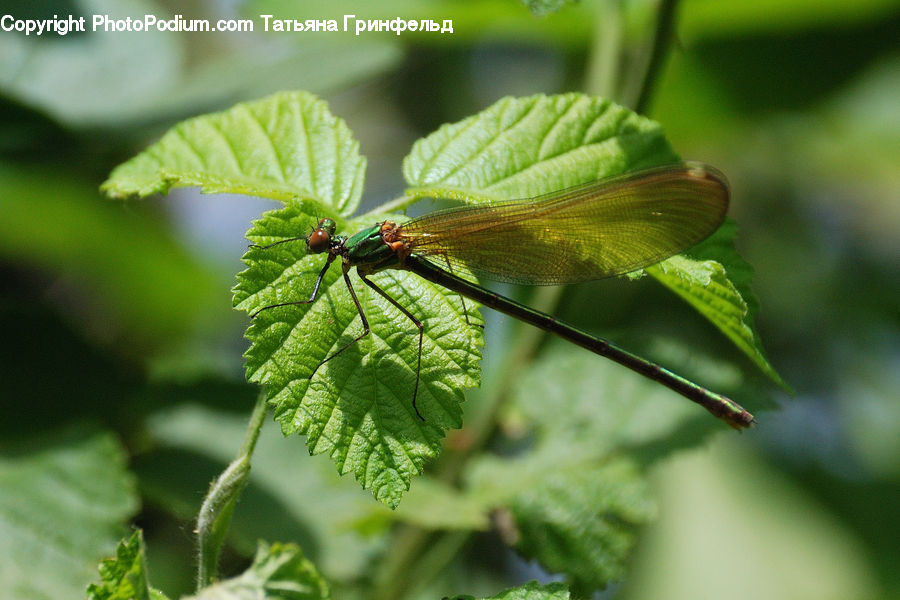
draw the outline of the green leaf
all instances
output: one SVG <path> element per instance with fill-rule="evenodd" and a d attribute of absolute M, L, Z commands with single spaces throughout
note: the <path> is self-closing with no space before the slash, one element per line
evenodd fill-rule
<path fill-rule="evenodd" d="M 466 489 L 473 502 L 481 502 L 483 506 L 500 507 L 506 517 L 497 520 L 505 540 L 527 557 L 537 560 L 548 572 L 565 574 L 585 595 L 623 577 L 639 527 L 651 520 L 656 512 L 646 483 L 636 463 L 618 457 L 626 454 L 641 457 L 641 450 L 662 443 L 668 448 L 692 414 L 702 424 L 716 424 L 673 392 L 616 364 L 558 343 L 543 354 L 513 390 L 511 417 L 533 428 L 533 447 L 515 456 L 484 455 L 471 462 L 465 473 Z"/>
<path fill-rule="evenodd" d="M 628 462 L 620 460 L 600 468 L 552 476 L 534 488 L 518 494 L 510 504 L 518 539 L 515 547 L 524 557 L 536 560 L 550 572 L 565 573 L 575 586 L 588 592 L 605 587 L 609 581 L 623 580 L 630 551 L 636 541 L 638 528 L 648 522 L 655 514 L 655 506 L 651 500 L 647 484 L 634 466 Z"/>
<path fill-rule="evenodd" d="M 689 251 L 691 257 L 678 255 L 644 270 L 681 297 L 708 319 L 757 365 L 759 369 L 786 390 L 791 390 L 766 359 L 759 336 L 754 327 L 754 317 L 758 309 L 758 303 L 750 288 L 753 268 L 736 253 L 733 244 L 737 228 L 730 218 L 715 234 Z"/>
<path fill-rule="evenodd" d="M 572 93 L 554 96 L 539 95 L 523 98 L 504 98 L 478 114 L 456 123 L 445 125 L 427 137 L 416 142 L 403 164 L 404 177 L 412 187 L 406 194 L 412 198 L 429 197 L 453 198 L 469 202 L 532 197 L 633 170 L 677 161 L 678 157 L 669 146 L 659 125 L 605 99 Z"/>
<path fill-rule="evenodd" d="M 142 196 L 166 191 L 174 186 L 200 186 L 206 193 L 235 193 L 255 195 L 284 201 L 300 199 L 312 200 L 345 216 L 354 211 L 361 195 L 366 161 L 358 154 L 358 145 L 344 122 L 331 114 L 325 103 L 307 92 L 282 92 L 257 101 L 238 104 L 226 111 L 197 117 L 180 123 L 164 135 L 161 140 L 137 156 L 115 169 L 101 188 L 113 197 Z"/>
<path fill-rule="evenodd" d="M 240 576 L 217 583 L 187 598 L 197 600 L 257 600 L 263 598 L 275 600 L 324 600 L 331 597 L 328 586 L 313 564 L 304 557 L 300 549 L 292 544 L 268 544 L 260 542 L 253 564 Z"/>
<path fill-rule="evenodd" d="M 426 460 L 437 456 L 445 429 L 461 425 L 462 388 L 479 385 L 477 366 L 483 341 L 475 305 L 467 302 L 468 325 L 460 296 L 405 272 L 392 270 L 374 275 L 371 280 L 424 322 L 421 376 L 416 403 L 426 422 L 418 419 L 412 405 L 418 354 L 418 333 L 412 321 L 362 283 L 354 271 L 350 278 L 371 327 L 372 333 L 317 369 L 320 363 L 363 332 L 359 316 L 336 264 L 327 272 L 316 303 L 265 310 L 256 316 L 246 334 L 252 343 L 246 354 L 248 379 L 265 385 L 284 434 L 304 433 L 311 454 L 329 453 L 341 474 L 353 473 L 357 480 L 388 506 L 395 507 Z M 303 240 L 266 249 L 253 248 L 243 257 L 249 268 L 239 274 L 233 305 L 251 313 L 271 304 L 307 300 L 325 259 L 319 255 L 307 255 Z M 248 239 L 261 244 L 309 230 L 316 220 L 294 205 L 264 214 L 247 234 Z M 362 230 L 364 224 L 350 222 L 346 231 Z"/>
<path fill-rule="evenodd" d="M 481 600 L 569 600 L 570 596 L 568 589 L 563 583 L 551 583 L 546 585 L 542 585 L 536 581 L 531 581 L 521 586 L 507 589 L 494 596 Z M 445 600 L 475 600 L 474 596 L 468 595 L 457 595 Z"/>
<path fill-rule="evenodd" d="M 116 550 L 116 557 L 104 560 L 99 567 L 101 578 L 101 584 L 92 584 L 88 587 L 87 594 L 89 600 L 165 600 L 166 596 L 161 592 L 151 589 L 148 581 L 143 537 L 141 530 L 136 530 L 129 539 L 121 540 Z"/>
<path fill-rule="evenodd" d="M 115 438 L 107 433 L 87 433 L 71 430 L 49 438 L 32 439 L 15 446 L 7 445 L 0 459 L 0 566 L 0 586 L 11 599 L 83 597 L 85 587 L 96 578 L 96 567 L 102 558 L 111 554 L 124 529 L 124 523 L 136 512 L 138 503 L 132 478 L 125 470 L 126 453 Z"/>

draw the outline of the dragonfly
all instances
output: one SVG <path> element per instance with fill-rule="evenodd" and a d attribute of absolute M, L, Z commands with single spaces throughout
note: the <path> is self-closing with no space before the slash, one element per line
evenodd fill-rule
<path fill-rule="evenodd" d="M 419 386 L 424 328 L 422 321 L 369 278 L 374 274 L 387 269 L 402 269 L 478 303 L 539 328 L 615 362 L 669 388 L 701 406 L 737 430 L 754 425 L 754 416 L 732 399 L 697 384 L 657 364 L 543 312 L 489 290 L 455 273 L 464 271 L 483 279 L 529 285 L 553 285 L 577 283 L 625 274 L 653 265 L 688 249 L 710 236 L 724 222 L 730 195 L 727 179 L 718 169 L 699 162 L 685 162 L 626 173 L 532 198 L 460 206 L 434 212 L 401 223 L 385 220 L 351 235 L 337 235 L 336 221 L 323 217 L 309 235 L 281 240 L 260 248 L 303 240 L 308 254 L 327 254 L 309 299 L 264 306 L 250 316 L 277 307 L 315 303 L 324 277 L 333 262 L 340 259 L 343 278 L 362 322 L 362 332 L 319 363 L 313 372 L 370 334 L 370 326 L 348 274 L 354 267 L 361 281 L 407 317 L 418 330 L 418 349 L 412 405 L 418 418 L 425 421 L 416 404 Z"/>

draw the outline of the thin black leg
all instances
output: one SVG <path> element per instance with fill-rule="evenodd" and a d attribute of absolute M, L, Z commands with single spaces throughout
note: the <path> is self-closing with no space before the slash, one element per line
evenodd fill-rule
<path fill-rule="evenodd" d="M 259 309 L 250 315 L 251 319 L 256 317 L 262 311 L 278 307 L 309 304 L 315 301 L 318 295 L 321 283 L 328 269 L 335 258 L 335 255 L 329 255 L 316 281 L 311 295 L 309 299 L 304 301 L 298 301 L 279 303 L 266 306 Z"/>
<path fill-rule="evenodd" d="M 346 344 L 337 351 L 324 359 L 318 364 L 310 375 L 310 380 L 322 365 L 334 358 L 346 350 L 351 346 L 370 333 L 369 325 L 363 310 L 359 302 L 349 278 L 348 273 L 351 267 L 343 262 L 342 267 L 344 280 L 360 316 L 363 326 L 364 332 Z"/>
<path fill-rule="evenodd" d="M 416 402 L 420 376 L 424 326 L 421 322 L 404 307 L 364 275 L 360 275 L 363 282 L 392 304 L 406 316 L 415 324 L 419 331 L 418 354 L 416 372 L 416 377 L 412 405 L 418 418 L 424 422 L 425 420 L 417 408 Z"/>

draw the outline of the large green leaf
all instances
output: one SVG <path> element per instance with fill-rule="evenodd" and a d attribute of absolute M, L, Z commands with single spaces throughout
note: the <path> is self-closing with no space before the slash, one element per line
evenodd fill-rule
<path fill-rule="evenodd" d="M 537 95 L 524 98 L 504 98 L 477 114 L 455 123 L 445 125 L 415 144 L 403 164 L 404 176 L 411 187 L 406 194 L 412 198 L 427 197 L 455 198 L 468 202 L 531 197 L 645 167 L 675 162 L 679 159 L 667 142 L 659 125 L 605 99 L 572 93 L 554 96 Z"/>
<path fill-rule="evenodd" d="M 465 313 L 459 295 L 398 270 L 373 276 L 373 281 L 424 322 L 424 338 L 417 406 L 426 421 L 418 419 L 412 405 L 418 355 L 418 331 L 411 321 L 352 274 L 351 281 L 370 324 L 372 333 L 317 369 L 320 363 L 363 332 L 359 315 L 336 264 L 328 271 L 316 303 L 264 310 L 255 317 L 246 335 L 253 342 L 246 354 L 248 379 L 265 384 L 284 433 L 304 432 L 311 453 L 329 453 L 341 473 L 351 473 L 380 500 L 393 508 L 409 485 L 412 476 L 421 472 L 425 460 L 437 456 L 445 429 L 461 426 L 462 389 L 478 384 L 481 337 L 480 318 L 469 301 Z M 234 306 L 251 312 L 276 303 L 308 300 L 316 277 L 325 261 L 324 256 L 306 254 L 303 240 L 266 249 L 252 248 L 243 259 L 250 267 L 238 275 Z M 316 222 L 295 205 L 265 214 L 246 235 L 259 244 L 307 230 Z M 351 222 L 347 231 L 356 230 Z"/>
<path fill-rule="evenodd" d="M 33 439 L 16 446 L 8 445 L 0 459 L 0 587 L 6 596 L 20 600 L 70 598 L 82 596 L 85 586 L 95 578 L 97 564 L 114 550 L 116 542 L 124 531 L 124 523 L 136 512 L 138 503 L 132 478 L 125 470 L 125 451 L 111 434 L 71 431 L 55 434 L 52 439 Z"/>
<path fill-rule="evenodd" d="M 200 186 L 206 193 L 242 193 L 282 200 L 303 199 L 315 200 L 341 214 L 351 214 L 361 197 L 366 160 L 358 154 L 358 144 L 343 121 L 333 116 L 324 102 L 306 92 L 282 92 L 257 101 L 238 104 L 227 111 L 198 117 L 182 122 L 171 130 L 158 142 L 134 158 L 115 169 L 101 188 L 114 197 L 141 196 L 167 191 L 174 186 Z"/>
<path fill-rule="evenodd" d="M 644 270 L 684 299 L 708 319 L 721 331 L 767 375 L 784 388 L 789 389 L 787 385 L 769 363 L 763 351 L 762 343 L 754 326 L 754 317 L 758 309 L 758 303 L 750 288 L 753 268 L 734 251 L 733 242 L 737 228 L 733 221 L 728 220 L 714 235 L 690 250 L 690 256 L 678 255 Z"/>
<path fill-rule="evenodd" d="M 670 449 L 692 417 L 710 430 L 716 424 L 673 392 L 611 362 L 558 343 L 540 357 L 513 390 L 510 418 L 530 426 L 527 439 L 534 441 L 530 447 L 514 456 L 482 455 L 471 462 L 465 474 L 465 490 L 471 502 L 480 503 L 485 508 L 502 508 L 509 518 L 501 520 L 506 541 L 527 557 L 537 561 L 548 571 L 564 575 L 586 595 L 622 578 L 640 527 L 651 520 L 656 510 L 638 464 L 621 456 L 641 457 L 658 445 Z M 690 443 L 699 443 L 704 437 L 697 436 Z"/>

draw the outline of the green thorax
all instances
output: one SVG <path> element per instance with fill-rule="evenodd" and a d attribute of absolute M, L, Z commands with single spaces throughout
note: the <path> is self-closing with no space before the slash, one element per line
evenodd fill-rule
<path fill-rule="evenodd" d="M 345 249 L 344 260 L 349 264 L 368 272 L 373 272 L 395 266 L 400 262 L 397 255 L 384 241 L 381 234 L 382 222 L 358 232 L 347 239 L 344 244 Z"/>

